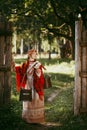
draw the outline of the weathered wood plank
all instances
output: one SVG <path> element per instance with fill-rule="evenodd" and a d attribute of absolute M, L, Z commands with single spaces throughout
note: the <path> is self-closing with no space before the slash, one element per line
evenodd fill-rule
<path fill-rule="evenodd" d="M 79 110 L 81 103 L 81 79 L 79 75 L 79 73 L 81 70 L 81 58 L 80 60 L 81 56 L 80 58 L 81 54 L 81 49 L 79 44 L 81 40 L 81 27 L 82 21 L 76 21 L 75 24 L 75 81 L 74 96 L 74 113 L 75 115 L 79 114 Z"/>

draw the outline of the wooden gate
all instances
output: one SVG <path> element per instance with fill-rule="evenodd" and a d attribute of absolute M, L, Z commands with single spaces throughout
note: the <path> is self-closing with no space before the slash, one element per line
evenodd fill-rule
<path fill-rule="evenodd" d="M 10 22 L 6 22 L 3 18 L 3 17 L 0 16 L 0 106 L 5 105 L 3 104 L 8 104 L 10 103 L 11 91 L 11 60 L 12 52 L 11 54 L 12 46 L 12 26 Z"/>
<path fill-rule="evenodd" d="M 75 83 L 74 98 L 74 114 L 76 115 L 81 113 L 82 112 L 87 112 L 87 30 L 83 24 L 82 20 L 78 21 L 75 24 Z"/>

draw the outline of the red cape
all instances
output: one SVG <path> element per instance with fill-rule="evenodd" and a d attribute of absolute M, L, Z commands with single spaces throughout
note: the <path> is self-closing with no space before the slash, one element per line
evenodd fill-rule
<path fill-rule="evenodd" d="M 27 77 L 26 73 L 28 65 L 29 65 L 29 62 L 26 62 L 21 65 L 23 66 L 18 66 L 14 67 L 16 68 L 16 88 L 19 93 L 21 87 L 25 88 Z M 43 73 L 42 68 L 44 68 L 41 64 L 39 68 L 41 70 L 41 74 L 40 77 L 37 76 L 35 72 L 34 73 L 33 77 L 34 76 L 33 84 L 35 89 L 39 95 L 44 95 L 43 91 L 44 83 L 44 77 Z"/>

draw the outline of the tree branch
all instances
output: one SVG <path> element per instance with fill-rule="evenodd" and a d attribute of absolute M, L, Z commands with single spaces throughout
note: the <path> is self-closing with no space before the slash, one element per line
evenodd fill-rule
<path fill-rule="evenodd" d="M 54 14 L 61 20 L 65 23 L 68 24 L 70 24 L 69 21 L 67 21 L 62 17 L 59 15 L 58 14 L 56 10 L 56 7 L 53 1 L 54 0 L 50 0 L 51 5 L 54 11 Z"/>

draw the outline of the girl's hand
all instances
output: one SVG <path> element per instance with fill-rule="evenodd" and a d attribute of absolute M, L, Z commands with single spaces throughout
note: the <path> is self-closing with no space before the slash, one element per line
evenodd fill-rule
<path fill-rule="evenodd" d="M 41 70 L 39 69 L 35 69 L 35 71 L 38 77 L 42 76 L 41 75 Z"/>
<path fill-rule="evenodd" d="M 36 61 L 36 66 L 35 64 L 34 68 L 37 69 L 40 67 L 41 63 L 38 61 Z"/>
<path fill-rule="evenodd" d="M 41 72 L 41 70 L 40 69 L 36 69 L 36 73 L 40 74 Z"/>

